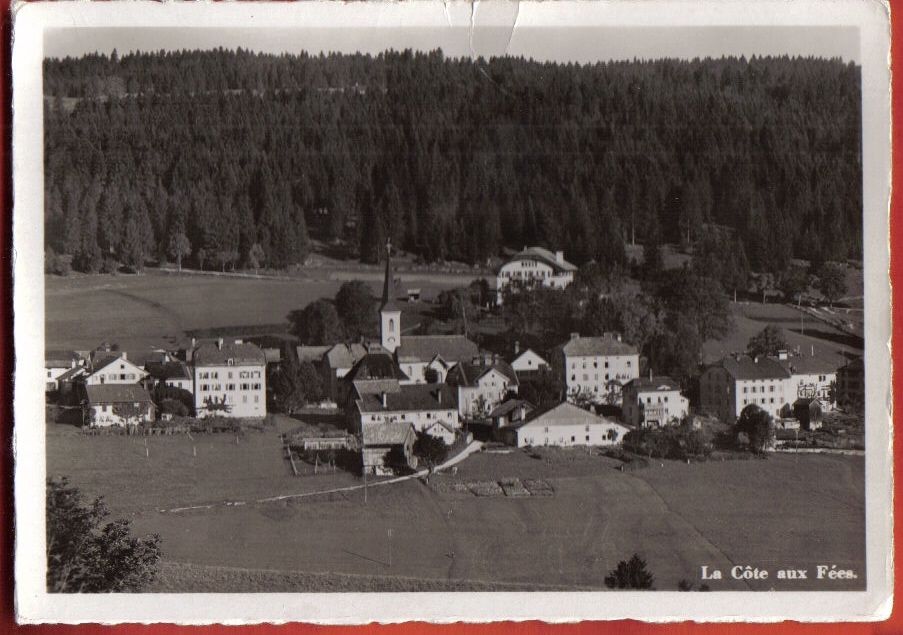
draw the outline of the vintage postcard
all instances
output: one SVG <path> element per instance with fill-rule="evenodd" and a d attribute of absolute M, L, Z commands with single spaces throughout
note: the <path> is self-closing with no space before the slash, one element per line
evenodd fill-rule
<path fill-rule="evenodd" d="M 271 3 L 41 2 L 13 7 L 16 603 L 21 622 L 333 623 L 523 620 L 879 620 L 890 613 L 892 592 L 889 243 L 890 121 L 888 6 L 871 0 L 774 2 L 427 2 Z"/>

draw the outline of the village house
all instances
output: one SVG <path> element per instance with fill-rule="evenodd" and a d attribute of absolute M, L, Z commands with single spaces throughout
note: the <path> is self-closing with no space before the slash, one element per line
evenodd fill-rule
<path fill-rule="evenodd" d="M 45 391 L 55 391 L 59 389 L 58 379 L 63 375 L 84 365 L 84 360 L 74 351 L 45 350 Z"/>
<path fill-rule="evenodd" d="M 263 418 L 266 414 L 266 357 L 258 346 L 238 340 L 226 342 L 221 338 L 215 342 L 201 344 L 192 353 L 194 376 L 194 406 L 198 417 L 213 416 Z"/>
<path fill-rule="evenodd" d="M 572 333 L 569 341 L 554 350 L 552 356 L 553 369 L 564 382 L 567 388 L 568 399 L 584 398 L 590 401 L 619 405 L 621 401 L 623 385 L 639 376 L 639 354 L 635 348 L 622 340 L 619 334 L 606 333 L 599 337 L 582 337 L 577 333 Z"/>
<path fill-rule="evenodd" d="M 394 475 L 396 467 L 406 466 L 412 469 L 417 467 L 417 459 L 413 452 L 413 446 L 416 440 L 416 435 L 412 424 L 401 421 L 376 423 L 366 427 L 361 434 L 362 442 L 362 469 L 364 474 L 381 475 Z"/>
<path fill-rule="evenodd" d="M 518 447 L 551 445 L 563 447 L 581 445 L 594 446 L 611 445 L 619 442 L 630 429 L 616 421 L 596 415 L 568 402 L 536 410 L 529 414 L 523 423 L 499 429 L 507 444 Z"/>
<path fill-rule="evenodd" d="M 502 304 L 503 290 L 510 285 L 515 285 L 529 287 L 539 284 L 554 289 L 563 289 L 572 284 L 577 267 L 564 259 L 564 254 L 560 251 L 553 252 L 540 247 L 525 247 L 522 251 L 513 256 L 511 260 L 501 266 L 496 278 L 497 303 Z"/>
<path fill-rule="evenodd" d="M 506 427 L 516 424 L 525 420 L 528 415 L 535 409 L 533 405 L 522 399 L 508 399 L 492 410 L 489 415 L 493 428 L 497 430 Z"/>
<path fill-rule="evenodd" d="M 720 361 L 708 367 L 700 376 L 700 406 L 702 411 L 713 415 L 727 423 L 733 424 L 747 405 L 756 404 L 772 416 L 780 416 L 784 407 L 796 399 L 796 393 L 789 395 L 791 373 L 775 359 L 764 357 L 751 357 L 744 355 L 727 356 Z"/>
<path fill-rule="evenodd" d="M 836 372 L 836 396 L 837 404 L 844 408 L 862 408 L 865 401 L 864 364 L 863 358 L 859 357 L 838 368 Z"/>
<path fill-rule="evenodd" d="M 101 427 L 135 425 L 153 421 L 155 417 L 155 409 L 154 404 L 150 396 L 144 388 L 136 384 L 125 384 L 112 383 L 108 384 L 91 384 L 84 386 L 83 415 L 84 424 L 93 427 Z"/>
<path fill-rule="evenodd" d="M 689 410 L 689 401 L 681 394 L 679 385 L 669 376 L 651 376 L 647 378 L 636 378 L 625 384 L 622 390 L 622 417 L 624 422 L 634 427 L 649 427 L 666 425 L 677 422 L 687 415 Z"/>
<path fill-rule="evenodd" d="M 342 381 L 355 365 L 359 361 L 369 352 L 365 345 L 358 343 L 347 344 L 343 343 L 338 343 L 333 345 L 319 346 L 296 346 L 296 353 L 300 362 L 309 361 L 314 365 L 321 377 L 326 395 L 331 401 L 338 402 L 341 397 L 341 387 Z"/>
<path fill-rule="evenodd" d="M 98 362 L 94 363 L 89 374 L 85 376 L 84 381 L 86 385 L 121 384 L 136 384 L 148 377 L 148 372 L 129 360 L 125 351 L 107 353 L 106 357 L 100 358 Z"/>
<path fill-rule="evenodd" d="M 815 354 L 814 347 L 810 355 L 792 355 L 782 350 L 775 359 L 791 376 L 787 393 L 788 401 L 817 398 L 821 404 L 822 408 L 827 410 L 831 409 L 836 400 L 835 389 L 838 363 L 836 358 L 824 356 Z"/>
<path fill-rule="evenodd" d="M 551 370 L 550 364 L 542 357 L 534 351 L 529 348 L 522 352 L 519 352 L 519 346 L 515 342 L 515 356 L 511 363 L 511 367 L 517 374 L 519 380 L 527 380 L 534 379 Z"/>
<path fill-rule="evenodd" d="M 151 389 L 161 386 L 166 386 L 181 389 L 194 394 L 194 386 L 193 373 L 186 363 L 178 360 L 171 360 L 169 361 L 149 361 L 145 363 L 145 369 L 149 375 L 145 383 Z"/>
<path fill-rule="evenodd" d="M 456 399 L 452 388 L 444 384 L 420 384 L 418 385 L 401 385 L 396 389 L 385 390 L 379 393 L 366 391 L 355 401 L 356 431 L 362 432 L 370 425 L 378 423 L 403 422 L 412 424 L 417 432 L 423 432 L 438 420 L 456 430 L 460 427 Z"/>
<path fill-rule="evenodd" d="M 511 366 L 497 357 L 479 358 L 470 363 L 460 363 L 451 368 L 446 379 L 447 383 L 457 389 L 458 413 L 466 419 L 479 419 L 488 417 L 493 409 L 504 401 L 510 393 L 516 393 L 518 389 L 518 381 L 517 376 Z"/>

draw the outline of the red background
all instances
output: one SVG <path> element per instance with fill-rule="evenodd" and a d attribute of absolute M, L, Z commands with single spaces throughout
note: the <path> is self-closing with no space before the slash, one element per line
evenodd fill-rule
<path fill-rule="evenodd" d="M 4 152 L 2 156 L 3 195 L 0 204 L 3 214 L 0 224 L 0 284 L 3 290 L 2 303 L 0 375 L 0 471 L 4 476 L 0 489 L 0 633 L 48 633 L 62 635 L 96 633 L 140 635 L 157 635 L 176 632 L 208 635 L 237 630 L 226 626 L 181 627 L 169 624 L 102 626 L 94 624 L 76 626 L 60 625 L 21 626 L 15 624 L 13 589 L 14 514 L 12 488 L 12 375 L 14 360 L 12 336 L 11 278 L 11 88 L 10 67 L 11 31 L 10 0 L 0 0 L 3 11 L 0 23 L 0 67 L 3 71 L 3 80 L 0 84 Z M 523 635 L 580 635 L 604 631 L 624 634 L 643 633 L 735 633 L 870 634 L 888 635 L 903 632 L 903 609 L 896 600 L 893 613 L 888 621 L 866 623 L 806 624 L 788 622 L 769 624 L 698 624 L 690 622 L 666 624 L 646 624 L 634 621 L 596 622 L 562 625 L 551 625 L 538 622 L 514 623 L 510 622 L 476 625 L 429 625 L 418 623 L 385 626 L 325 627 L 294 623 L 280 626 L 264 625 L 241 627 L 240 631 L 260 635 L 276 635 L 284 633 L 348 634 L 383 633 L 419 634 L 427 631 L 442 634 L 481 635 L 500 633 Z M 895 306 L 903 299 L 903 263 L 900 251 L 903 247 L 903 219 L 903 194 L 896 188 L 891 195 L 891 275 L 894 286 L 892 297 Z M 891 11 L 891 64 L 893 75 L 903 75 L 903 0 L 888 0 Z M 903 141 L 903 91 L 894 86 L 891 109 L 895 115 L 892 128 L 894 145 Z M 903 588 L 903 545 L 895 539 L 895 589 Z M 894 486 L 894 515 L 898 522 L 903 516 L 900 480 Z M 903 398 L 903 383 L 894 371 L 894 403 L 896 413 Z M 893 183 L 903 183 L 903 160 L 893 160 Z M 894 454 L 895 472 L 903 466 L 903 449 L 897 442 Z M 893 341 L 898 342 L 903 336 L 903 320 L 894 320 Z"/>

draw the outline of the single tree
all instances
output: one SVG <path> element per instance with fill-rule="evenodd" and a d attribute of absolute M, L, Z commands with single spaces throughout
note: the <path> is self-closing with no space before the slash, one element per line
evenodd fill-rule
<path fill-rule="evenodd" d="M 370 285 L 360 280 L 352 280 L 342 284 L 335 297 L 334 301 L 336 310 L 341 318 L 347 337 L 355 340 L 362 336 L 369 336 L 376 332 L 377 326 L 377 313 L 376 308 L 377 300 Z"/>
<path fill-rule="evenodd" d="M 259 269 L 264 261 L 265 255 L 264 251 L 261 245 L 255 242 L 250 248 L 248 254 L 248 261 L 250 265 L 255 271 L 255 275 L 258 273 Z"/>
<path fill-rule="evenodd" d="M 68 479 L 64 477 L 58 480 L 48 478 L 46 498 L 46 541 L 48 562 L 47 575 L 48 592 L 84 592 L 95 593 L 139 591 L 154 579 L 162 555 L 159 536 L 153 535 L 146 538 L 132 537 L 130 530 L 130 521 L 122 519 L 102 524 L 109 512 L 101 497 L 87 504 L 78 489 L 69 485 Z"/>
<path fill-rule="evenodd" d="M 779 351 L 786 350 L 788 346 L 783 334 L 783 330 L 779 326 L 773 325 L 768 325 L 761 331 L 749 339 L 747 346 L 747 354 L 752 357 L 763 356 L 772 356 L 777 355 Z"/>
<path fill-rule="evenodd" d="M 803 267 L 791 266 L 779 274 L 778 278 L 777 285 L 784 297 L 785 301 L 793 301 L 800 305 L 802 296 L 808 288 L 808 273 Z"/>
<path fill-rule="evenodd" d="M 344 326 L 333 302 L 324 297 L 307 305 L 304 309 L 292 311 L 288 317 L 293 332 L 300 339 L 303 344 L 312 345 L 325 345 L 339 342 L 345 339 Z"/>
<path fill-rule="evenodd" d="M 180 231 L 171 236 L 168 247 L 168 252 L 171 257 L 175 258 L 178 266 L 178 270 L 182 271 L 182 259 L 191 254 L 191 245 L 186 235 Z"/>
<path fill-rule="evenodd" d="M 423 432 L 419 432 L 413 447 L 413 454 L 424 464 L 430 469 L 443 462 L 447 456 L 448 452 L 448 447 L 444 440 L 433 436 Z"/>
<path fill-rule="evenodd" d="M 736 431 L 744 433 L 748 438 L 750 449 L 757 454 L 763 453 L 771 435 L 772 429 L 772 418 L 765 410 L 754 404 L 750 404 L 742 410 L 736 424 Z"/>
<path fill-rule="evenodd" d="M 616 567 L 604 579 L 605 587 L 616 589 L 654 590 L 654 576 L 646 568 L 646 561 L 637 554 L 635 554 L 628 560 L 619 562 Z"/>
<path fill-rule="evenodd" d="M 828 301 L 830 306 L 833 307 L 833 302 L 838 299 L 845 293 L 847 288 L 846 279 L 846 273 L 843 265 L 835 262 L 827 262 L 822 265 L 818 272 L 817 277 L 816 287 Z"/>

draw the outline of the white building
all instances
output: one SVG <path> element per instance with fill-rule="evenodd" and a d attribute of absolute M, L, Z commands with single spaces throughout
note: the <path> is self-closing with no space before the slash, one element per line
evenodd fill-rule
<path fill-rule="evenodd" d="M 552 252 L 540 247 L 526 247 L 509 261 L 501 266 L 496 278 L 497 302 L 501 305 L 503 289 L 512 284 L 530 287 L 537 284 L 556 289 L 563 289 L 573 282 L 574 274 L 577 270 L 576 266 L 564 259 L 564 255 L 562 251 Z"/>
<path fill-rule="evenodd" d="M 369 425 L 385 423 L 403 422 L 413 425 L 416 432 L 422 432 L 437 422 L 442 422 L 456 431 L 460 426 L 454 390 L 445 384 L 398 385 L 396 381 L 394 386 L 387 386 L 380 392 L 363 392 L 355 401 L 355 415 L 357 431 L 364 432 Z M 393 380 L 381 380 L 390 385 Z"/>
<path fill-rule="evenodd" d="M 623 386 L 622 412 L 624 422 L 630 425 L 641 427 L 661 426 L 676 422 L 686 416 L 689 410 L 689 401 L 681 394 L 679 385 L 668 376 L 653 376 L 648 378 L 635 378 Z"/>
<path fill-rule="evenodd" d="M 197 417 L 214 416 L 260 418 L 266 416 L 266 360 L 263 350 L 255 345 L 238 340 L 228 343 L 220 339 L 213 343 L 203 343 L 195 349 L 192 356 L 194 375 L 194 405 Z"/>
<path fill-rule="evenodd" d="M 518 379 L 510 365 L 503 361 L 497 359 L 476 363 L 459 363 L 450 370 L 446 381 L 457 389 L 458 412 L 463 418 L 486 418 L 500 404 L 505 400 L 509 393 L 516 393 L 518 389 Z"/>
<path fill-rule="evenodd" d="M 149 375 L 146 371 L 127 359 L 127 353 L 123 351 L 118 353 L 112 353 L 94 365 L 91 372 L 85 378 L 85 385 L 118 384 L 135 384 L 145 379 Z"/>
<path fill-rule="evenodd" d="M 703 412 L 709 413 L 730 424 L 735 422 L 744 408 L 753 403 L 775 417 L 779 417 L 783 408 L 797 399 L 795 392 L 790 399 L 790 372 L 774 359 L 766 357 L 751 358 L 745 355 L 727 356 L 719 362 L 707 368 L 700 377 L 700 405 Z"/>
<path fill-rule="evenodd" d="M 85 399 L 83 403 L 84 424 L 94 427 L 102 427 L 134 425 L 155 420 L 155 410 L 153 401 L 145 389 L 136 384 L 114 384 L 93 384 L 85 386 Z"/>
<path fill-rule="evenodd" d="M 788 401 L 792 403 L 798 399 L 808 399 L 817 398 L 820 402 L 823 409 L 828 410 L 833 409 L 836 399 L 837 368 L 843 364 L 845 360 L 832 357 L 818 355 L 813 351 L 811 355 L 792 355 L 782 352 L 776 358 L 778 362 L 791 376 L 787 392 Z"/>
<path fill-rule="evenodd" d="M 73 374 L 69 372 L 84 365 L 84 361 L 75 351 L 59 351 L 45 350 L 45 390 L 50 391 L 59 390 L 58 381 L 62 375 Z"/>
<path fill-rule="evenodd" d="M 549 362 L 530 348 L 516 355 L 510 365 L 517 374 L 519 378 L 527 378 L 551 370 Z"/>
<path fill-rule="evenodd" d="M 569 400 L 582 397 L 592 401 L 616 404 L 621 402 L 623 385 L 639 376 L 639 355 L 637 350 L 629 344 L 623 342 L 620 335 L 607 333 L 600 337 L 582 337 L 576 333 L 572 333 L 570 340 L 553 351 L 552 360 L 553 368 L 566 385 Z"/>
<path fill-rule="evenodd" d="M 503 429 L 503 433 L 510 444 L 520 447 L 552 445 L 557 446 L 598 445 L 612 445 L 621 441 L 629 428 L 613 420 L 598 416 L 565 401 L 551 408 L 538 410 L 531 413 L 523 424 Z"/>

